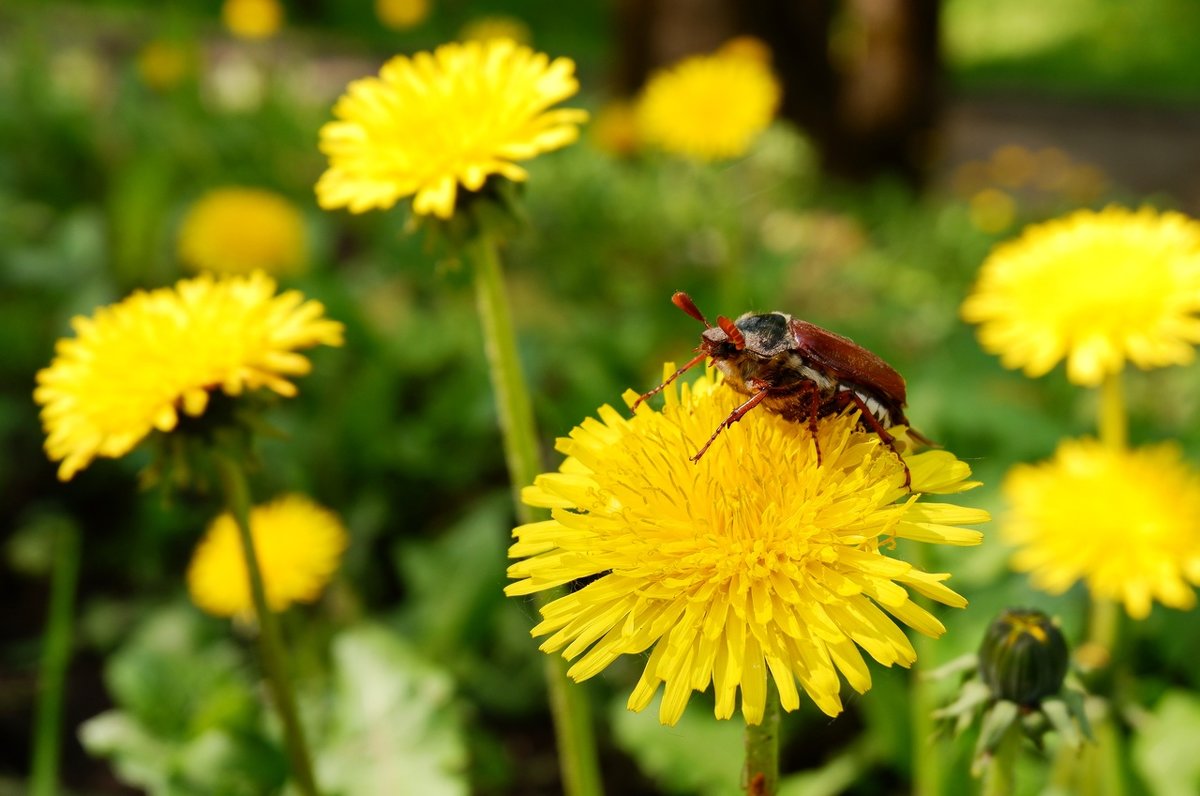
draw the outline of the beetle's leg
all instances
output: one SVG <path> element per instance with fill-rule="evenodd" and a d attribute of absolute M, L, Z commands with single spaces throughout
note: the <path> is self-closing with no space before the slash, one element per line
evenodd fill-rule
<path fill-rule="evenodd" d="M 859 411 L 859 420 L 879 437 L 882 441 L 900 461 L 904 469 L 904 488 L 911 491 L 911 473 L 906 462 L 896 446 L 896 440 L 878 420 L 854 390 L 842 390 L 837 393 L 833 400 L 840 410 L 851 404 L 855 405 Z"/>
<path fill-rule="evenodd" d="M 812 441 L 815 453 L 817 466 L 820 467 L 822 463 L 822 455 L 818 435 L 818 422 L 821 404 L 821 398 L 820 391 L 814 383 L 806 381 L 805 388 L 808 394 L 809 402 L 807 425 Z"/>
<path fill-rule="evenodd" d="M 631 411 L 635 411 L 640 404 L 649 398 L 659 393 L 672 382 L 684 373 L 708 357 L 706 353 L 701 352 L 687 363 L 677 370 L 662 383 L 656 387 L 638 397 L 631 407 Z"/>
<path fill-rule="evenodd" d="M 700 450 L 689 459 L 693 462 L 698 462 L 707 450 L 723 430 L 732 426 L 765 399 L 768 393 L 764 384 L 755 380 L 747 380 L 747 385 L 757 390 L 750 398 L 735 408 L 725 420 L 721 422 L 708 440 Z"/>

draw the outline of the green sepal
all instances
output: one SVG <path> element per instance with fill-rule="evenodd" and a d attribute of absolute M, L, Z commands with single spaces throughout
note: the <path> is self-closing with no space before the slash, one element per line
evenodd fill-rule
<path fill-rule="evenodd" d="M 978 655 L 972 652 L 962 655 L 947 662 L 936 668 L 924 673 L 924 679 L 933 681 L 946 679 L 958 675 L 973 672 L 978 668 Z"/>
<path fill-rule="evenodd" d="M 979 738 L 975 749 L 971 772 L 978 777 L 986 766 L 991 756 L 997 749 L 1007 733 L 1020 718 L 1020 707 L 1014 702 L 1007 700 L 998 700 L 984 715 L 981 725 Z"/>
<path fill-rule="evenodd" d="M 1096 741 L 1087 713 L 1086 706 L 1088 695 L 1081 690 L 1073 688 L 1064 688 L 1060 696 L 1067 706 L 1083 737 L 1091 743 Z"/>
<path fill-rule="evenodd" d="M 1083 737 L 1080 726 L 1076 721 L 1068 704 L 1061 696 L 1043 700 L 1041 704 L 1041 712 L 1057 732 L 1064 743 L 1072 749 L 1077 749 L 1082 745 Z"/>
<path fill-rule="evenodd" d="M 411 214 L 405 225 L 405 233 L 424 231 L 426 248 L 436 250 L 440 249 L 455 255 L 459 254 L 477 238 L 487 236 L 499 242 L 514 238 L 529 228 L 530 224 L 521 197 L 522 185 L 503 177 L 492 174 L 478 191 L 458 190 L 454 212 L 449 219 Z"/>
<path fill-rule="evenodd" d="M 933 712 L 934 719 L 947 720 L 954 719 L 954 736 L 959 736 L 973 723 L 973 719 L 977 709 L 986 704 L 992 697 L 991 690 L 983 683 L 977 679 L 972 679 L 963 683 L 954 702 Z"/>

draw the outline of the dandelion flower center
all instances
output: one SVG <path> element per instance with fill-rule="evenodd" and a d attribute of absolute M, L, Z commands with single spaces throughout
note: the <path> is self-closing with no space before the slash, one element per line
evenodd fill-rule
<path fill-rule="evenodd" d="M 940 583 L 949 576 L 925 573 L 884 554 L 885 542 L 895 536 L 945 544 L 977 544 L 980 533 L 950 526 L 985 521 L 986 512 L 918 501 L 903 490 L 903 465 L 872 433 L 859 430 L 855 415 L 824 418 L 817 429 L 823 461 L 819 467 L 808 428 L 763 411 L 753 412 L 722 435 L 697 464 L 688 458 L 740 400 L 710 373 L 689 386 L 668 388 L 662 413 L 643 407 L 630 419 L 605 406 L 558 444 L 567 457 L 557 473 L 542 475 L 524 494 L 526 503 L 552 509 L 552 519 L 516 528 L 508 594 L 527 594 L 584 579 L 588 585 L 545 606 L 534 634 L 548 636 L 541 649 L 576 660 L 569 673 L 576 679 L 590 678 L 623 654 L 651 653 L 641 680 L 629 700 L 630 709 L 642 710 L 665 683 L 660 719 L 670 725 L 679 719 L 692 691 L 715 686 L 717 716 L 731 717 L 740 690 L 745 720 L 757 724 L 764 710 L 767 672 L 773 677 L 786 710 L 799 707 L 798 683 L 821 709 L 832 716 L 841 710 L 839 674 L 860 692 L 870 687 L 870 676 L 859 649 L 885 665 L 910 665 L 916 654 L 894 619 L 933 636 L 942 633 L 941 623 L 910 600 L 909 589 L 947 604 L 965 605 L 961 597 Z M 972 487 L 967 466 L 943 451 L 907 456 L 915 491 L 955 492 Z"/>

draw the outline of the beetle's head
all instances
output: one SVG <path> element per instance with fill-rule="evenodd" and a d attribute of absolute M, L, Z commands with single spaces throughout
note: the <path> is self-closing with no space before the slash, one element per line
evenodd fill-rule
<path fill-rule="evenodd" d="M 702 333 L 699 350 L 708 356 L 718 360 L 737 358 L 746 350 L 746 341 L 742 332 L 733 321 L 724 316 L 719 316 L 715 327 L 707 321 L 706 317 L 702 314 L 688 295 L 682 292 L 676 292 L 672 298 L 673 303 L 687 314 L 703 323 L 706 328 Z"/>
<path fill-rule="evenodd" d="M 735 326 L 733 331 L 738 332 L 735 340 L 725 329 L 718 327 L 710 327 L 702 332 L 699 349 L 708 356 L 716 360 L 723 360 L 734 359 L 742 355 L 746 350 L 744 339 Z M 740 346 L 736 340 L 742 341 Z M 719 320 L 728 320 L 723 317 Z"/>

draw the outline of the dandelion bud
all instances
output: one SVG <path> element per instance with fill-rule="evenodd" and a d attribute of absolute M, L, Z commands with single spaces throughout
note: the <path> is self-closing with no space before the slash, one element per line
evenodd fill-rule
<path fill-rule="evenodd" d="M 1056 624 L 1041 611 L 1026 609 L 1008 609 L 1001 613 L 989 627 L 979 652 L 979 668 L 981 677 L 997 699 L 1009 700 L 1023 706 L 1035 706 L 1043 699 L 1059 692 L 1068 670 L 1069 654 L 1065 639 Z"/>

